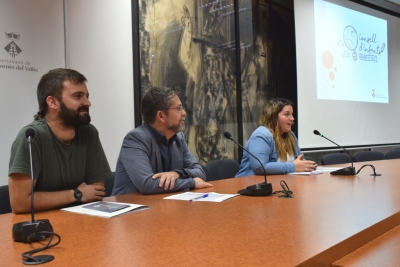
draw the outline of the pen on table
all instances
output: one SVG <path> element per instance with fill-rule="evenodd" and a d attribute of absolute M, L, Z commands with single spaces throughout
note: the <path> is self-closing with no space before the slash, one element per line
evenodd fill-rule
<path fill-rule="evenodd" d="M 204 195 L 190 199 L 191 202 L 195 200 L 196 200 L 208 197 L 209 194 L 204 194 Z"/>

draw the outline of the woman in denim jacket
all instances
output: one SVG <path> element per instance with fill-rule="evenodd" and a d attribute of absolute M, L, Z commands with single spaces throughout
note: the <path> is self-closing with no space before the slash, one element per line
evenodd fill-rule
<path fill-rule="evenodd" d="M 304 160 L 304 156 L 301 152 L 298 143 L 297 138 L 291 130 L 292 125 L 294 124 L 293 109 L 293 103 L 289 100 L 282 98 L 274 98 L 267 104 L 259 121 L 259 126 L 252 134 L 247 143 L 246 148 L 259 159 L 264 166 L 266 174 L 282 174 L 294 172 L 309 172 L 317 169 L 317 164 L 313 161 Z M 258 175 L 264 174 L 263 169 L 258 161 L 248 153 L 245 150 L 243 156 L 239 170 L 235 177 Z"/>

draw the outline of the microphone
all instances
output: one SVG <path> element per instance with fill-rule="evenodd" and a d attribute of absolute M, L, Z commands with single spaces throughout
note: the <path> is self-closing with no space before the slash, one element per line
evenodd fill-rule
<path fill-rule="evenodd" d="M 260 160 L 254 155 L 240 144 L 234 140 L 232 136 L 229 132 L 224 132 L 224 137 L 231 140 L 243 149 L 258 161 L 263 169 L 264 175 L 264 183 L 261 183 L 246 187 L 247 188 L 238 191 L 238 194 L 242 195 L 251 196 L 267 196 L 272 194 L 272 185 L 269 183 L 267 183 L 266 172 L 264 167 Z"/>
<path fill-rule="evenodd" d="M 351 162 L 351 167 L 348 167 L 344 168 L 334 171 L 330 172 L 330 174 L 335 175 L 349 175 L 347 176 L 355 175 L 356 172 L 354 167 L 353 166 L 353 160 L 349 152 L 343 147 L 334 142 L 323 135 L 317 130 L 315 130 L 312 132 L 316 135 L 318 135 L 324 138 L 341 148 L 350 156 Z"/>
<path fill-rule="evenodd" d="M 14 224 L 12 232 L 14 241 L 28 243 L 43 240 L 50 236 L 53 231 L 53 229 L 48 219 L 34 220 L 34 182 L 32 152 L 32 144 L 35 133 L 34 129 L 28 128 L 25 133 L 25 135 L 28 141 L 30 159 L 31 177 L 32 184 L 31 185 L 31 216 L 32 220 L 18 223 Z M 31 256 L 27 259 L 22 262 L 25 264 L 34 265 L 48 262 L 54 259 L 54 256 L 48 255 L 41 255 L 37 256 Z"/>

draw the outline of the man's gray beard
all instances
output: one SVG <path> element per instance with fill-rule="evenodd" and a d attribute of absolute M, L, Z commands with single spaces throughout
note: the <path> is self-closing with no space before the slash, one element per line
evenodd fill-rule
<path fill-rule="evenodd" d="M 168 124 L 167 129 L 176 133 L 181 132 L 183 132 L 185 128 L 185 124 L 182 125 L 182 126 L 179 124 L 175 124 L 177 125 L 169 125 Z"/>

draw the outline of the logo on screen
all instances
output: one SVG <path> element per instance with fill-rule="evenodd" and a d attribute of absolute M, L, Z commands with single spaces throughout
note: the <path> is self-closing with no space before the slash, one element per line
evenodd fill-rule
<path fill-rule="evenodd" d="M 372 89 L 372 96 L 374 99 L 376 95 L 375 94 L 375 89 Z"/>
<path fill-rule="evenodd" d="M 5 32 L 6 38 L 10 40 L 13 40 L 5 47 L 4 48 L 12 57 L 16 57 L 18 54 L 22 52 L 22 51 L 15 42 L 16 41 L 18 41 L 20 37 L 21 36 L 13 33 L 14 32 L 10 33 Z"/>

